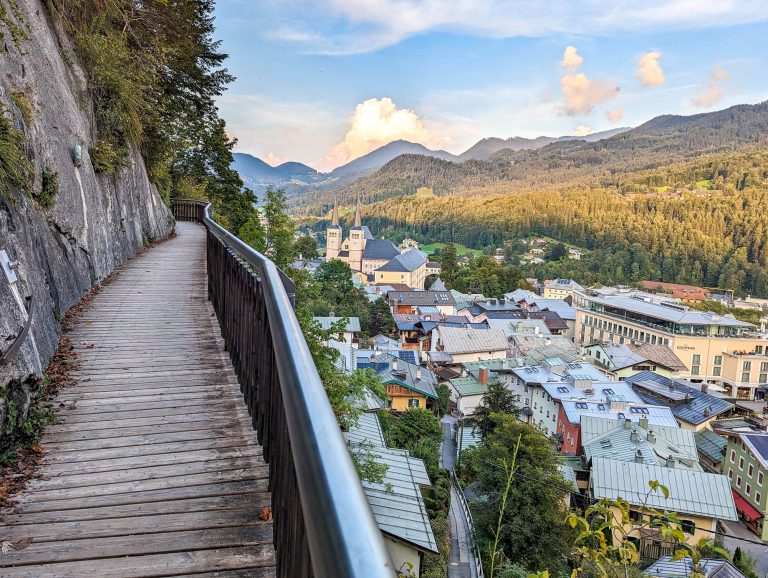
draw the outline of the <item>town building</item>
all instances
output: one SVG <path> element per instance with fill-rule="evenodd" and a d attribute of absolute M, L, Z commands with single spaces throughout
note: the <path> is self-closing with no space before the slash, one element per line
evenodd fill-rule
<path fill-rule="evenodd" d="M 619 343 L 663 345 L 669 347 L 688 369 L 680 374 L 688 379 L 716 384 L 740 399 L 755 400 L 760 386 L 768 381 L 768 334 L 759 332 L 754 325 L 731 317 L 691 309 L 675 301 L 646 293 L 615 291 L 579 292 L 574 302 L 578 307 L 576 325 L 576 340 L 584 346 L 597 341 Z"/>
<path fill-rule="evenodd" d="M 366 225 L 362 225 L 360 202 L 358 198 L 354 218 L 354 223 L 347 238 L 343 238 L 343 230 L 339 223 L 338 207 L 334 206 L 331 223 L 326 232 L 326 260 L 337 259 L 348 264 L 361 281 L 381 284 L 401 283 L 413 288 L 422 289 L 426 275 L 427 254 L 415 248 L 402 252 L 391 241 L 383 239 L 375 239 Z"/>
<path fill-rule="evenodd" d="M 637 544 L 641 557 L 666 542 L 658 531 L 646 525 L 649 507 L 661 512 L 667 511 L 677 513 L 681 522 L 681 528 L 688 544 L 697 545 L 701 539 L 708 540 L 716 533 L 718 520 L 736 521 L 738 518 L 727 477 L 720 475 L 678 467 L 676 461 L 673 467 L 636 461 L 596 457 L 591 460 L 590 493 L 593 498 L 614 500 L 621 498 L 630 504 L 630 523 L 624 527 L 624 533 Z M 668 498 L 661 490 L 653 491 L 649 489 L 649 481 L 655 481 L 669 490 Z M 614 507 L 617 525 L 622 525 L 619 509 Z M 623 539 L 622 533 L 616 532 L 614 539 L 619 540 Z"/>
<path fill-rule="evenodd" d="M 440 314 L 449 315 L 456 315 L 456 305 L 454 297 L 450 291 L 430 290 L 426 291 L 420 290 L 414 290 L 412 291 L 391 291 L 387 293 L 387 301 L 393 314 L 418 314 L 418 307 L 432 306 L 437 308 Z"/>
<path fill-rule="evenodd" d="M 650 371 L 643 371 L 625 379 L 623 383 L 629 384 L 645 403 L 650 403 L 669 407 L 681 428 L 697 431 L 705 429 L 712 429 L 710 424 L 719 417 L 722 418 L 734 408 L 734 404 L 722 397 L 711 394 L 707 390 L 698 389 L 689 385 L 683 380 L 664 377 Z"/>
<path fill-rule="evenodd" d="M 628 343 L 596 342 L 585 347 L 586 354 L 590 360 L 605 371 L 607 375 L 618 380 L 622 380 L 641 371 L 650 371 L 666 377 L 671 377 L 684 372 L 688 369 L 669 347 L 662 345 L 654 345 L 645 343 L 637 344 Z"/>
<path fill-rule="evenodd" d="M 356 344 L 358 335 L 361 330 L 360 321 L 358 317 L 338 317 L 331 315 L 332 316 L 316 317 L 313 318 L 320 326 L 324 331 L 330 331 L 336 324 L 341 324 L 341 329 L 336 335 L 336 340 L 351 344 Z"/>
<path fill-rule="evenodd" d="M 451 400 L 455 405 L 458 412 L 464 416 L 472 416 L 475 410 L 482 402 L 484 397 L 487 392 L 489 383 L 499 382 L 496 373 L 491 371 L 486 362 L 479 362 L 463 364 L 460 376 L 448 380 L 448 386 L 451 393 Z"/>
<path fill-rule="evenodd" d="M 388 397 L 387 406 L 395 410 L 404 411 L 410 408 L 426 408 L 431 406 L 438 398 L 436 390 L 437 382 L 435 375 L 429 368 L 416 364 L 409 363 L 397 356 L 390 355 L 386 353 L 376 353 L 376 361 L 380 360 L 382 357 L 388 361 L 387 365 L 376 373 L 383 383 Z"/>
<path fill-rule="evenodd" d="M 768 525 L 765 520 L 768 515 L 768 433 L 735 433 L 729 436 L 722 468 L 724 473 L 730 482 L 737 509 L 749 528 L 763 540 L 768 540 Z"/>
<path fill-rule="evenodd" d="M 723 473 L 722 464 L 728 442 L 726 438 L 713 431 L 705 429 L 694 433 L 699 461 L 706 471 L 714 473 Z"/>
<path fill-rule="evenodd" d="M 498 359 L 506 359 L 509 346 L 506 338 L 503 333 L 490 329 L 482 329 L 470 327 L 459 327 L 439 326 L 433 331 L 432 346 L 432 351 L 438 352 L 449 355 L 452 360 L 451 365 L 457 365 L 465 362 Z"/>
<path fill-rule="evenodd" d="M 573 280 L 569 279 L 555 279 L 555 280 L 545 283 L 542 296 L 546 299 L 565 299 L 569 297 L 573 299 L 575 292 L 584 290 L 584 288 Z"/>

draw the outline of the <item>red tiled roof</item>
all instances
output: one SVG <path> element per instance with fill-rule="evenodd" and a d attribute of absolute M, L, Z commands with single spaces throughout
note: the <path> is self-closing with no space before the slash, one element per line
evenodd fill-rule
<path fill-rule="evenodd" d="M 710 291 L 704 288 L 695 286 L 655 281 L 646 281 L 640 283 L 643 290 L 650 291 L 661 291 L 666 293 L 670 293 L 673 297 L 685 300 L 702 301 L 709 295 Z"/>

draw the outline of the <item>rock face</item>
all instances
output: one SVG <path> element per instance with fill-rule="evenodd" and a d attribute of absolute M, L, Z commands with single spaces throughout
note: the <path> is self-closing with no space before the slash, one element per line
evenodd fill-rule
<path fill-rule="evenodd" d="M 25 135 L 28 156 L 34 168 L 33 191 L 41 191 L 43 170 L 58 173 L 59 189 L 52 207 L 45 209 L 28 195 L 16 190 L 4 197 L 0 192 L 0 250 L 6 250 L 12 261 L 18 261 L 16 272 L 18 280 L 13 286 L 0 271 L 0 357 L 6 351 L 23 326 L 25 318 L 22 306 L 28 296 L 34 296 L 32 329 L 21 350 L 9 364 L 0 366 L 0 387 L 6 387 L 11 381 L 22 382 L 31 374 L 39 375 L 56 349 L 60 332 L 59 319 L 96 283 L 121 263 L 141 250 L 147 241 L 166 237 L 173 230 L 173 218 L 155 189 L 149 182 L 143 161 L 137 151 L 132 155 L 131 166 L 115 175 L 95 174 L 88 153 L 95 140 L 96 128 L 83 74 L 71 46 L 56 33 L 47 11 L 40 0 L 16 0 L 18 12 L 10 15 L 27 33 L 28 39 L 15 42 L 6 27 L 0 22 L 0 108 Z M 82 164 L 78 169 L 73 162 L 73 149 L 77 144 L 82 147 Z M 20 100 L 29 102 L 31 110 L 19 105 Z"/>

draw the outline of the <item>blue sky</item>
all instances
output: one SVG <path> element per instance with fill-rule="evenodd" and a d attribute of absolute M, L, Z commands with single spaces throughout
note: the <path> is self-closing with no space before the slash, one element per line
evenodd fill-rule
<path fill-rule="evenodd" d="M 659 114 L 692 114 L 720 109 L 734 104 L 759 102 L 768 99 L 768 0 L 647 0 L 643 2 L 591 0 L 266 0 L 219 0 L 216 12 L 217 34 L 230 57 L 227 66 L 238 78 L 218 103 L 231 135 L 239 139 L 238 149 L 275 163 L 294 159 L 326 171 L 399 137 L 459 154 L 482 137 L 499 137 L 577 134 L 639 124 Z"/>

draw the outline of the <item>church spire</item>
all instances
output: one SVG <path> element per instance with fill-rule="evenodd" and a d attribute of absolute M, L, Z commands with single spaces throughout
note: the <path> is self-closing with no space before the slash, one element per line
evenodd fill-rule
<path fill-rule="evenodd" d="M 334 205 L 332 215 L 332 226 L 339 226 L 338 201 L 337 197 L 334 202 Z"/>
<path fill-rule="evenodd" d="M 359 193 L 357 197 L 357 202 L 354 219 L 354 227 L 361 227 L 361 217 L 360 198 Z"/>

